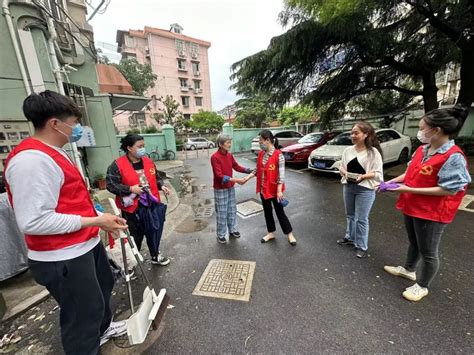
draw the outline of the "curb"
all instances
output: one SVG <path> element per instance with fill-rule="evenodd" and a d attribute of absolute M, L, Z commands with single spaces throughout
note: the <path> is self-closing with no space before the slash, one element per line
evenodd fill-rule
<path fill-rule="evenodd" d="M 17 305 L 7 311 L 1 321 L 4 322 L 19 316 L 38 304 L 41 303 L 49 297 L 49 292 L 45 289 L 39 293 L 29 298 Z"/>

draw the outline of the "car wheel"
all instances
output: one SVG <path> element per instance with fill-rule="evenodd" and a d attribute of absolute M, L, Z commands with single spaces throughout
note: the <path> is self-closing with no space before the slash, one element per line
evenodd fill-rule
<path fill-rule="evenodd" d="M 212 143 L 209 144 L 209 149 L 210 149 L 214 148 L 214 144 Z"/>
<path fill-rule="evenodd" d="M 191 145 L 190 148 L 190 150 L 195 150 L 196 148 L 196 146 L 195 145 Z"/>
<path fill-rule="evenodd" d="M 404 148 L 400 153 L 398 161 L 402 164 L 406 164 L 407 163 L 409 159 L 409 155 L 408 148 Z"/>

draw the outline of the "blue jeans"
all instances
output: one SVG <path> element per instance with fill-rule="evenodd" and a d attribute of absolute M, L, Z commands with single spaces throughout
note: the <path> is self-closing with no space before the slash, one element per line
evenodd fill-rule
<path fill-rule="evenodd" d="M 346 212 L 347 224 L 346 234 L 345 238 L 352 241 L 357 248 L 364 250 L 368 249 L 369 222 L 368 218 L 375 199 L 375 191 L 371 189 L 360 186 L 356 184 L 344 184 L 343 191 Z"/>

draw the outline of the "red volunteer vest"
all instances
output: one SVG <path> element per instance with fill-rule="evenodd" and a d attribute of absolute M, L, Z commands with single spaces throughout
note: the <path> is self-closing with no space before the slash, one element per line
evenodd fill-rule
<path fill-rule="evenodd" d="M 27 138 L 20 143 L 8 156 L 6 163 L 5 172 L 8 168 L 8 163 L 14 156 L 23 151 L 32 149 L 37 150 L 49 155 L 61 169 L 64 174 L 64 182 L 60 192 L 57 206 L 55 212 L 63 214 L 79 215 L 83 217 L 93 217 L 98 216 L 91 200 L 86 186 L 76 166 L 59 152 L 36 139 L 32 138 Z M 28 249 L 36 251 L 48 251 L 60 249 L 85 242 L 92 238 L 97 237 L 99 232 L 99 227 L 88 227 L 72 233 L 52 235 L 25 235 L 26 242 Z M 14 208 L 12 196 L 7 181 L 6 184 L 8 196 L 12 207 Z M 29 177 L 24 177 L 26 181 Z"/>
<path fill-rule="evenodd" d="M 132 186 L 136 185 L 140 183 L 138 173 L 134 169 L 131 163 L 126 155 L 125 155 L 116 160 L 119 169 L 121 177 L 121 183 L 128 186 Z M 160 196 L 158 186 L 156 180 L 156 170 L 154 162 L 150 159 L 146 157 L 142 158 L 144 168 L 144 172 L 150 186 L 151 193 L 160 201 Z M 133 213 L 137 209 L 138 205 L 138 198 L 134 199 L 134 204 L 128 207 L 124 207 L 121 199 L 118 195 L 116 198 L 116 204 L 120 209 L 129 213 Z"/>
<path fill-rule="evenodd" d="M 272 155 L 268 159 L 267 163 L 263 166 L 263 159 L 265 152 L 261 151 L 259 153 L 257 161 L 257 187 L 256 185 L 257 194 L 260 193 L 263 195 L 264 199 L 268 199 L 273 198 L 277 196 L 278 187 L 279 169 L 278 170 L 279 162 L 279 157 L 281 153 L 280 151 L 275 149 Z M 283 184 L 282 188 L 282 192 L 285 191 L 285 185 Z M 263 187 L 262 186 L 262 177 L 264 182 Z"/>
<path fill-rule="evenodd" d="M 401 210 L 405 215 L 443 223 L 450 223 L 454 218 L 458 208 L 466 192 L 467 186 L 462 190 L 454 195 L 442 196 L 432 196 L 409 193 L 402 193 L 397 202 L 397 208 Z M 454 145 L 450 150 L 442 154 L 436 154 L 423 163 L 423 146 L 419 147 L 414 156 L 407 170 L 404 183 L 410 187 L 424 188 L 438 186 L 438 174 L 443 165 L 453 153 L 459 153 L 464 154 L 458 146 Z"/>

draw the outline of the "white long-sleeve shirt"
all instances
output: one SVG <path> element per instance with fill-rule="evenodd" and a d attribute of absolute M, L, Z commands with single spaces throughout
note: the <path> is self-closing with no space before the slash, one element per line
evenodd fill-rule
<path fill-rule="evenodd" d="M 81 217 L 77 215 L 63 214 L 55 212 L 58 202 L 60 190 L 64 182 L 64 173 L 50 156 L 38 150 L 27 150 L 19 153 L 10 160 L 6 172 L 6 177 L 13 199 L 14 212 L 19 229 L 23 234 L 42 235 L 66 234 L 81 230 Z M 40 261 L 56 261 L 73 259 L 86 253 L 95 247 L 100 240 L 98 236 L 87 241 L 57 250 L 45 251 L 28 250 L 28 257 L 33 260 Z M 50 146 L 58 151 L 71 161 L 64 150 L 56 147 Z"/>
<path fill-rule="evenodd" d="M 347 164 L 355 158 L 367 173 L 374 172 L 376 177 L 370 179 L 366 179 L 359 183 L 358 185 L 371 189 L 373 189 L 383 181 L 383 160 L 380 152 L 376 149 L 374 147 L 370 153 L 367 149 L 361 152 L 356 151 L 355 146 L 350 146 L 344 150 L 342 157 L 341 165 L 347 170 Z M 342 184 L 347 184 L 347 179 L 343 176 L 341 180 Z"/>

